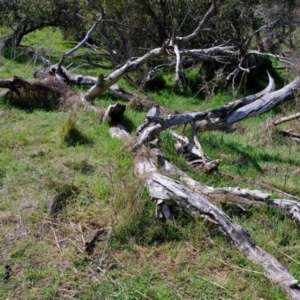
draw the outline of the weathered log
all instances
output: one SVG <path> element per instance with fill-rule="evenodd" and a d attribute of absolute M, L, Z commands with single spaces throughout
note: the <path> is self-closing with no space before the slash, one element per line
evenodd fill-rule
<path fill-rule="evenodd" d="M 159 163 L 160 167 L 162 167 L 164 172 L 168 175 L 175 175 L 180 181 L 184 183 L 192 190 L 205 197 L 213 196 L 224 195 L 237 196 L 243 198 L 252 199 L 261 201 L 265 201 L 270 198 L 271 194 L 262 192 L 259 190 L 252 190 L 244 188 L 237 187 L 233 187 L 215 188 L 205 185 L 193 179 L 184 172 L 168 161 L 160 150 L 156 148 L 157 149 L 151 149 L 152 158 Z"/>
<path fill-rule="evenodd" d="M 245 211 L 249 207 L 260 207 L 264 205 L 268 205 L 280 210 L 287 211 L 294 220 L 300 222 L 299 216 L 300 208 L 300 202 L 295 200 L 275 199 L 270 199 L 271 194 L 263 192 L 259 190 L 253 190 L 237 187 L 232 187 L 214 188 L 201 183 L 195 180 L 167 160 L 160 149 L 156 148 L 150 150 L 152 159 L 157 162 L 164 173 L 166 175 L 176 176 L 179 181 L 183 183 L 194 192 L 208 199 L 213 203 L 217 205 L 224 203 L 225 204 L 229 202 L 234 203 Z"/>
<path fill-rule="evenodd" d="M 227 121 L 228 117 L 234 118 L 234 112 L 245 106 L 252 104 L 256 107 L 256 103 L 265 97 L 267 97 L 273 91 L 275 86 L 273 78 L 268 74 L 269 78 L 269 84 L 266 89 L 265 89 L 259 93 L 252 95 L 246 97 L 232 102 L 221 107 L 216 109 L 210 109 L 205 111 L 199 112 L 181 114 L 173 115 L 168 115 L 168 117 L 163 119 L 161 118 L 157 119 L 157 124 L 149 123 L 143 130 L 134 146 L 136 148 L 145 142 L 150 140 L 154 137 L 159 133 L 171 127 L 184 124 L 197 122 L 197 126 L 202 128 L 204 130 L 214 129 L 219 127 L 228 126 L 229 122 Z M 276 92 L 278 96 L 283 94 L 279 91 L 284 91 L 288 90 L 284 88 Z M 268 98 L 269 101 L 273 103 L 272 98 Z M 199 125 L 199 121 L 204 121 L 204 123 Z M 282 102 L 285 99 L 282 95 Z M 270 110 L 273 107 L 269 106 Z M 263 113 L 262 110 L 258 112 Z M 233 123 L 232 119 L 230 123 Z"/>
<path fill-rule="evenodd" d="M 124 141 L 129 140 L 131 136 L 124 126 L 120 124 L 121 119 L 125 111 L 126 107 L 125 105 L 117 103 L 118 104 L 113 104 L 108 107 L 105 111 L 102 121 L 107 122 L 110 126 L 109 132 L 111 136 L 112 137 L 117 138 Z"/>
<path fill-rule="evenodd" d="M 142 111 L 146 112 L 156 104 L 147 96 L 141 95 L 124 89 L 117 84 L 112 84 L 108 89 L 110 92 L 119 98 L 127 102 L 130 107 L 138 111 Z M 98 77 L 87 76 L 79 74 L 74 74 L 70 72 L 62 66 L 63 72 L 68 77 L 68 82 L 72 85 L 80 85 L 91 86 L 97 84 Z M 34 78 L 44 79 L 50 76 L 48 75 L 54 73 L 57 67 L 57 64 L 53 65 L 50 64 L 49 66 L 41 66 L 34 74 Z M 175 110 L 167 109 L 162 109 L 167 113 L 175 113 Z"/>
<path fill-rule="evenodd" d="M 285 86 L 281 89 L 277 91 L 267 94 L 253 102 L 237 109 L 228 114 L 226 118 L 226 123 L 231 124 L 250 117 L 259 115 L 264 113 L 270 110 L 280 104 L 295 97 L 298 94 L 300 85 L 300 77 L 297 77 L 289 84 Z"/>
<path fill-rule="evenodd" d="M 151 109 L 149 109 L 148 113 L 147 113 L 145 121 L 137 128 L 136 135 L 139 136 L 142 131 L 154 121 L 158 119 L 160 114 L 159 107 L 158 105 L 154 105 Z"/>
<path fill-rule="evenodd" d="M 239 225 L 235 223 L 222 211 L 203 197 L 193 192 L 177 181 L 171 179 L 157 172 L 155 165 L 147 158 L 137 160 L 136 167 L 136 173 L 146 179 L 146 181 L 150 194 L 153 199 L 160 199 L 169 201 L 173 201 L 178 205 L 184 209 L 195 215 L 205 216 L 218 224 L 221 229 L 226 235 L 235 245 L 240 250 L 245 254 L 248 259 L 262 266 L 268 278 L 282 287 L 291 299 L 300 299 L 300 287 L 297 280 L 290 274 L 288 270 L 271 255 L 256 245 L 249 235 L 249 233 Z"/>
<path fill-rule="evenodd" d="M 234 180 L 238 178 L 240 180 L 247 182 L 252 185 L 254 184 L 261 187 L 263 189 L 272 193 L 276 192 L 278 194 L 283 198 L 289 198 L 300 202 L 300 198 L 288 193 L 284 192 L 284 191 L 274 187 L 264 182 L 253 180 L 247 177 L 242 175 L 238 175 L 238 176 L 228 173 L 227 173 L 223 171 L 219 171 L 221 175 L 230 179 L 230 180 Z"/>
<path fill-rule="evenodd" d="M 119 123 L 125 111 L 126 107 L 124 104 L 117 103 L 109 106 L 106 110 L 102 120 L 103 122 L 112 123 Z"/>
<path fill-rule="evenodd" d="M 196 143 L 191 142 L 188 138 L 180 135 L 172 131 L 170 132 L 176 141 L 175 145 L 174 145 L 176 149 L 179 153 L 183 154 L 187 162 L 187 165 L 193 169 L 196 173 L 205 172 L 210 172 L 217 169 L 220 163 L 219 159 L 215 160 L 211 160 L 204 152 L 199 142 L 195 136 L 195 130 L 193 130 L 194 141 L 196 139 Z"/>
<path fill-rule="evenodd" d="M 131 137 L 130 133 L 127 131 L 125 127 L 120 124 L 116 124 L 116 125 L 110 127 L 109 132 L 111 136 L 111 137 L 118 138 L 118 139 L 126 141 L 130 139 Z"/>
<path fill-rule="evenodd" d="M 151 159 L 139 156 L 135 165 L 135 170 L 136 174 L 144 179 L 149 190 L 151 198 L 155 201 L 158 206 L 156 213 L 161 216 L 164 214 L 166 218 L 173 219 L 166 206 L 163 214 L 164 201 L 172 201 L 193 215 L 199 215 L 205 218 L 219 226 L 221 230 L 236 246 L 240 250 L 245 254 L 247 258 L 262 266 L 268 278 L 282 287 L 291 299 L 299 299 L 300 295 L 300 287 L 297 280 L 290 274 L 288 270 L 271 255 L 256 245 L 249 235 L 249 233 L 239 225 L 235 223 L 222 211 L 218 207 L 211 203 L 204 197 L 192 191 L 177 181 L 158 173 L 156 166 Z M 181 180 L 189 181 L 194 184 L 193 189 L 195 191 L 195 186 L 199 187 L 197 182 L 175 167 L 164 158 L 159 149 L 156 148 L 149 151 L 154 153 L 160 165 L 164 166 L 163 170 L 169 173 L 175 172 L 177 176 L 179 175 Z M 270 196 L 268 195 L 255 191 L 253 193 L 244 190 L 228 188 L 224 191 L 227 193 L 241 193 L 245 196 L 266 199 Z M 212 188 L 209 187 L 201 188 L 201 193 L 206 189 L 207 194 L 212 193 Z M 222 189 L 217 192 L 224 192 Z"/>

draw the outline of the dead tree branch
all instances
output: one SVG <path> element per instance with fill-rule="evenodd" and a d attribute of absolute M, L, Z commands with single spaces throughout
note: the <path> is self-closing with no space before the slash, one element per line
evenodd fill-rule
<path fill-rule="evenodd" d="M 176 37 L 177 42 L 178 41 L 181 41 L 186 42 L 195 37 L 198 36 L 203 26 L 207 20 L 211 15 L 216 8 L 216 2 L 217 1 L 213 0 L 211 5 L 209 9 L 204 16 L 200 21 L 197 27 L 191 34 L 184 37 Z"/>
<path fill-rule="evenodd" d="M 300 113 L 296 113 L 296 114 L 291 115 L 287 117 L 284 117 L 274 121 L 274 125 L 276 126 L 281 124 L 287 122 L 300 118 Z"/>
<path fill-rule="evenodd" d="M 165 119 L 160 118 L 158 124 L 149 124 L 140 135 L 135 145 L 135 148 L 147 141 L 151 140 L 153 136 L 169 128 L 177 125 L 181 125 L 194 122 L 198 122 L 197 126 L 205 130 L 214 129 L 219 127 L 228 126 L 228 125 L 239 121 L 246 118 L 260 114 L 291 98 L 294 94 L 294 89 L 299 86 L 300 77 L 296 79 L 289 85 L 276 92 L 272 92 L 275 86 L 274 81 L 269 75 L 269 86 L 261 92 L 235 101 L 216 109 L 212 109 L 200 112 L 182 114 L 174 115 L 170 115 Z M 203 123 L 199 123 L 199 121 L 203 121 Z"/>

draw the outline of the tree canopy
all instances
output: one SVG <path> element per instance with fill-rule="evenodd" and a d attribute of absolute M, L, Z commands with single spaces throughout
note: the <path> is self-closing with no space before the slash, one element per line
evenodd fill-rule
<path fill-rule="evenodd" d="M 13 46 L 18 47 L 25 35 L 42 28 L 50 26 L 53 27 L 57 27 L 67 32 L 71 32 L 75 35 L 76 30 L 81 30 L 80 18 L 78 16 L 82 6 L 82 1 L 69 0 L 47 1 L 27 0 L 29 1 L 15 0 L 10 1 L 4 0 L 0 2 L 0 25 L 8 28 L 10 32 L 8 37 L 5 38 L 4 46 L 9 47 Z"/>

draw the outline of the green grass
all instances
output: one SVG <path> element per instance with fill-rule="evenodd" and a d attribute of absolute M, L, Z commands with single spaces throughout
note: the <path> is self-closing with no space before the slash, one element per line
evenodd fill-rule
<path fill-rule="evenodd" d="M 107 125 L 101 123 L 97 115 L 80 111 L 47 111 L 35 108 L 27 109 L 10 105 L 0 99 L 0 254 L 0 299 L 9 299 L 179 299 L 286 299 L 284 292 L 264 276 L 261 268 L 251 263 L 224 238 L 214 226 L 200 219 L 191 217 L 175 206 L 171 208 L 176 218 L 176 223 L 163 222 L 155 218 L 155 207 L 141 180 L 135 177 L 133 170 L 134 161 L 129 146 L 116 139 L 110 138 Z M 161 134 L 163 148 L 169 159 L 196 179 L 213 187 L 236 186 L 262 189 L 256 182 L 263 182 L 300 197 L 300 170 L 299 145 L 277 135 L 265 126 L 268 120 L 293 112 L 296 106 L 295 102 L 261 116 L 244 121 L 235 130 L 207 132 L 198 135 L 205 152 L 213 159 L 222 159 L 218 173 L 196 175 L 189 171 L 183 158 L 175 152 L 171 135 L 166 131 Z M 295 277 L 299 279 L 300 245 L 299 226 L 283 213 L 267 207 L 259 209 L 251 208 L 244 214 L 237 214 L 235 209 L 225 208 L 232 218 L 247 229 L 257 244 L 272 254 L 290 270 Z M 180 110 L 195 111 L 219 106 L 233 100 L 229 93 L 217 92 L 208 102 L 199 96 L 178 96 L 177 92 L 171 89 L 171 78 L 167 78 L 165 91 L 150 92 L 155 101 L 161 105 Z M 55 62 L 65 50 L 66 52 L 73 44 L 60 40 L 60 32 L 48 30 L 29 35 L 23 43 L 35 47 L 43 44 Z M 11 59 L 0 57 L 3 78 L 15 75 L 29 77 L 37 66 L 28 57 L 21 61 L 15 60 L 17 53 L 11 53 Z M 127 109 L 123 121 L 133 135 L 137 127 L 145 118 L 145 113 L 138 113 Z M 85 243 L 91 241 L 98 230 L 106 229 L 106 233 L 98 239 L 90 255 L 84 252 Z M 95 102 L 105 108 L 115 99 L 108 92 Z M 53 212 L 48 211 L 49 199 L 54 196 L 59 199 L 58 209 Z M 9 265 L 12 271 L 9 279 L 4 283 L 5 265 Z M 285 126 L 292 126 L 299 132 L 299 125 L 297 121 Z M 96 74 L 98 70 L 88 68 L 88 73 Z M 190 130 L 188 125 L 183 134 L 190 135 Z"/>

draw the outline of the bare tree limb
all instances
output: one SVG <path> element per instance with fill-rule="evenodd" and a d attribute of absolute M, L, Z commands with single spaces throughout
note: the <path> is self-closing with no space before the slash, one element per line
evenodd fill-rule
<path fill-rule="evenodd" d="M 274 88 L 274 81 L 269 75 L 269 86 L 261 92 L 235 101 L 216 109 L 212 109 L 200 112 L 180 114 L 176 115 L 169 115 L 167 118 L 159 120 L 159 124 L 154 125 L 148 124 L 150 127 L 143 127 L 144 131 L 140 135 L 134 147 L 135 148 L 147 141 L 151 140 L 156 135 L 164 130 L 176 125 L 181 125 L 194 122 L 205 121 L 201 126 L 206 130 L 218 127 L 227 126 L 242 119 L 265 112 L 264 108 L 270 109 L 281 102 L 289 98 L 293 95 L 293 90 L 291 91 L 292 88 L 297 86 L 300 80 L 300 76 L 293 84 L 287 86 L 276 92 L 271 93 Z M 243 115 L 235 113 L 238 112 L 244 107 L 248 108 L 243 114 Z M 274 102 L 273 97 L 268 95 L 277 96 L 277 101 Z M 252 110 L 248 112 L 250 105 Z"/>
<path fill-rule="evenodd" d="M 130 60 L 126 63 L 120 68 L 111 73 L 109 76 L 105 77 L 103 76 L 85 95 L 85 99 L 90 102 L 92 102 L 96 97 L 100 95 L 107 89 L 114 84 L 123 77 L 131 72 L 136 71 L 139 67 L 147 62 L 153 58 L 164 53 L 166 53 L 165 52 L 164 48 L 157 48 L 150 51 L 143 56 L 136 59 Z"/>
<path fill-rule="evenodd" d="M 99 23 L 101 22 L 102 18 L 102 16 L 101 15 L 88 31 L 86 35 L 82 41 L 75 46 L 75 47 L 68 51 L 63 54 L 58 64 L 57 65 L 58 68 L 62 65 L 66 57 L 71 55 L 84 45 L 85 45 L 88 40 L 89 39 L 91 35 L 94 31 Z"/>
<path fill-rule="evenodd" d="M 283 123 L 287 122 L 300 118 L 300 113 L 296 113 L 296 114 L 291 115 L 287 117 L 279 118 L 281 119 L 276 120 L 273 122 L 275 126 L 279 125 Z"/>
<path fill-rule="evenodd" d="M 207 20 L 216 8 L 216 1 L 214 0 L 212 2 L 212 4 L 209 9 L 199 23 L 197 27 L 191 34 L 184 37 L 176 37 L 177 42 L 178 41 L 181 41 L 186 42 L 195 37 L 198 36 L 203 26 Z"/>
<path fill-rule="evenodd" d="M 178 46 L 176 43 L 174 46 L 174 50 L 176 58 L 176 65 L 175 72 L 176 76 L 175 80 L 177 83 L 180 89 L 180 91 L 183 91 L 183 86 L 180 74 L 180 53 L 178 47 Z"/>

